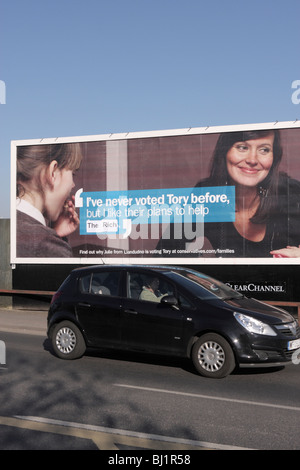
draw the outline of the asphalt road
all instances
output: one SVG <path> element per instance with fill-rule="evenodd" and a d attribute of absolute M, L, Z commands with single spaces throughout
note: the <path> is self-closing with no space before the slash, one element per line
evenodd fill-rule
<path fill-rule="evenodd" d="M 4 342 L 6 353 L 5 364 L 0 365 L 0 449 L 86 449 L 133 450 L 137 449 L 184 450 L 221 449 L 300 450 L 300 365 L 292 365 L 279 369 L 243 370 L 221 380 L 206 379 L 199 376 L 187 360 L 170 359 L 104 351 L 90 353 L 79 360 L 73 361 L 60 360 L 54 356 L 45 334 L 46 322 L 46 312 L 17 312 L 1 310 L 0 315 L 0 340 Z"/>

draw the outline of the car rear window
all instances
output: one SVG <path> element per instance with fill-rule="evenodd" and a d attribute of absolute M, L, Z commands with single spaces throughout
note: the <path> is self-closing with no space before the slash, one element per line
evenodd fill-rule
<path fill-rule="evenodd" d="M 102 272 L 93 272 L 82 276 L 79 280 L 79 289 L 81 293 L 98 295 L 102 295 L 117 296 L 119 293 L 119 285 L 120 277 L 121 273 L 116 271 L 106 271 Z"/>

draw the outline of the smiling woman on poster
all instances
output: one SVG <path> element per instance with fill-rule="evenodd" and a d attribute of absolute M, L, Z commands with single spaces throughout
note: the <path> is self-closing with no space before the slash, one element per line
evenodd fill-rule
<path fill-rule="evenodd" d="M 67 241 L 66 237 L 76 230 L 79 224 L 79 219 L 74 206 L 74 197 L 71 196 L 71 192 L 74 187 L 73 173 L 79 168 L 82 158 L 79 144 L 74 144 L 36 145 L 19 147 L 17 157 L 17 257 L 72 257 L 72 250 Z"/>
<path fill-rule="evenodd" d="M 209 256 L 214 256 L 238 258 L 273 257 L 300 257 L 300 182 L 291 178 L 285 173 L 279 171 L 279 167 L 282 157 L 282 149 L 280 141 L 280 132 L 276 130 L 260 130 L 256 131 L 229 132 L 220 134 L 213 154 L 210 173 L 209 177 L 197 183 L 196 187 L 235 186 L 235 222 L 217 222 L 209 223 L 204 221 L 204 236 L 205 244 L 209 244 Z M 181 250 L 184 246 L 188 247 L 192 240 L 173 240 L 172 235 L 170 240 L 160 240 L 159 247 Z M 206 256 L 204 248 L 201 255 Z"/>
<path fill-rule="evenodd" d="M 235 222 L 231 223 L 211 224 L 205 224 L 205 235 L 210 241 L 213 247 L 222 249 L 227 248 L 234 250 L 234 257 L 255 257 L 288 256 L 289 251 L 286 247 L 291 245 L 299 247 L 300 241 L 300 215 L 299 211 L 300 193 L 300 183 L 278 170 L 282 157 L 282 151 L 279 130 L 256 131 L 225 133 L 220 135 L 214 152 L 210 176 L 205 182 L 199 182 L 197 186 L 208 185 L 234 185 L 236 198 Z M 300 256 L 300 248 L 289 252 L 291 256 Z"/>

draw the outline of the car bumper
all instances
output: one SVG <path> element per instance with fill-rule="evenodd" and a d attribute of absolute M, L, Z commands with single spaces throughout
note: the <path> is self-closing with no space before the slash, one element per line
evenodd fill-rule
<path fill-rule="evenodd" d="M 265 339 L 257 336 L 250 339 L 253 341 L 249 341 L 249 337 L 244 339 L 237 350 L 237 360 L 239 367 L 275 367 L 287 365 L 293 362 L 293 355 L 298 352 L 300 348 L 289 349 L 289 344 L 291 340 L 300 340 L 296 337 L 287 339 L 280 339 L 277 337 Z"/>
<path fill-rule="evenodd" d="M 239 367 L 242 368 L 262 368 L 283 367 L 287 365 L 292 364 L 292 361 L 287 361 L 283 362 L 268 362 L 250 363 L 245 363 L 239 364 Z"/>

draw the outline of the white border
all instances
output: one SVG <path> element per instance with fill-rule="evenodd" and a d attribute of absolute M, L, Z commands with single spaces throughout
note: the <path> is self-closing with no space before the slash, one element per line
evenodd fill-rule
<path fill-rule="evenodd" d="M 295 121 L 286 121 L 282 122 L 278 121 L 265 123 L 205 127 L 136 132 L 120 133 L 67 137 L 45 138 L 37 139 L 17 140 L 11 141 L 11 264 L 73 264 L 77 265 L 102 264 L 138 264 L 191 265 L 292 265 L 300 265 L 300 258 L 208 258 L 204 257 L 186 258 L 181 257 L 171 258 L 79 258 L 17 258 L 16 252 L 16 161 L 17 147 L 27 145 L 92 142 L 101 141 L 139 139 L 143 138 L 164 137 L 221 133 L 248 130 L 285 129 L 300 128 L 300 121 L 296 119 Z"/>

